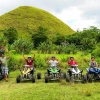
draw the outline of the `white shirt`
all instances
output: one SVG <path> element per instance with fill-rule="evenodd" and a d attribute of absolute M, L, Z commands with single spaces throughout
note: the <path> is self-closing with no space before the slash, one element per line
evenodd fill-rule
<path fill-rule="evenodd" d="M 58 61 L 56 60 L 50 60 L 49 62 L 51 67 L 55 66 L 56 67 L 58 63 Z"/>
<path fill-rule="evenodd" d="M 2 67 L 7 67 L 7 61 L 6 57 L 2 58 L 1 56 L 0 59 L 2 62 Z"/>

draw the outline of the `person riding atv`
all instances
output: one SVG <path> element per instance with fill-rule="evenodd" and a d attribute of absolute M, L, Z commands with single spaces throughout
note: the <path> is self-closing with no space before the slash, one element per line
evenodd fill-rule
<path fill-rule="evenodd" d="M 56 56 L 52 56 L 51 59 L 48 59 L 47 64 L 51 65 L 50 66 L 47 70 L 47 72 L 45 74 L 45 83 L 47 83 L 52 80 L 53 81 L 59 80 L 63 78 L 64 75 L 63 74 L 61 71 L 61 69 L 57 68 L 57 65 L 60 64 L 59 61 L 54 57 Z"/>
<path fill-rule="evenodd" d="M 78 64 L 74 59 L 74 57 L 70 57 L 70 61 L 69 59 L 68 64 L 70 67 L 68 70 L 70 76 L 72 76 L 72 68 L 75 68 L 73 69 L 77 71 L 78 70 L 77 66 L 78 68 Z"/>
<path fill-rule="evenodd" d="M 28 58 L 25 58 L 24 54 L 22 52 L 23 58 L 24 58 L 26 62 L 25 67 L 25 69 L 27 65 L 30 69 L 31 71 L 30 72 L 33 76 L 34 70 L 35 72 L 34 63 L 34 59 L 35 55 L 34 53 L 34 57 L 28 56 Z"/>
<path fill-rule="evenodd" d="M 20 81 L 31 80 L 34 84 L 35 80 L 34 70 L 35 71 L 34 65 L 33 61 L 34 63 L 34 56 L 33 58 L 30 56 L 27 57 L 29 58 L 25 58 L 25 57 L 23 53 L 22 52 L 23 58 L 25 59 L 25 63 L 26 62 L 24 66 L 24 70 L 20 70 L 21 74 L 22 75 L 17 75 L 16 80 L 17 83 L 20 83 Z M 35 54 L 34 55 L 35 57 Z"/>
<path fill-rule="evenodd" d="M 89 64 L 90 68 L 89 69 L 89 73 L 91 73 L 91 71 L 95 70 L 94 71 L 96 70 L 98 65 L 96 61 L 95 62 L 95 57 L 93 55 L 91 58 L 91 62 Z"/>
<path fill-rule="evenodd" d="M 50 70 L 49 69 L 53 68 L 51 69 L 57 69 L 57 65 L 61 63 L 54 57 L 56 56 L 52 56 L 51 59 L 48 59 L 47 64 L 51 65 L 50 66 L 50 68 L 46 70 L 48 70 L 48 74 L 50 73 Z M 59 70 L 60 72 L 60 69 Z"/>
<path fill-rule="evenodd" d="M 99 70 L 98 65 L 96 61 L 95 62 L 95 57 L 93 56 L 92 55 L 91 60 L 89 64 L 90 68 L 86 68 L 87 72 L 87 77 L 89 82 L 93 82 L 91 81 L 94 80 L 100 79 L 100 68 Z"/>
<path fill-rule="evenodd" d="M 19 82 L 24 81 L 31 80 L 34 84 L 36 77 L 34 73 L 35 72 L 34 61 L 35 53 L 33 59 L 31 56 L 27 56 L 29 57 L 27 58 L 26 59 L 23 53 L 22 54 L 24 59 L 25 59 L 26 63 L 24 66 L 24 70 L 19 70 L 21 71 L 21 75 L 17 75 L 16 80 L 17 83 L 21 83 Z M 37 79 L 41 79 L 41 74 L 39 71 L 37 74 Z"/>
<path fill-rule="evenodd" d="M 68 74 L 66 74 L 66 80 L 67 82 L 74 81 L 74 82 L 77 81 L 82 81 L 82 83 L 86 83 L 87 78 L 86 75 L 82 75 L 83 70 L 79 70 L 78 68 L 78 64 L 74 59 L 74 57 L 70 57 L 69 61 L 68 62 L 68 66 L 69 64 L 70 68 L 68 68 Z"/>

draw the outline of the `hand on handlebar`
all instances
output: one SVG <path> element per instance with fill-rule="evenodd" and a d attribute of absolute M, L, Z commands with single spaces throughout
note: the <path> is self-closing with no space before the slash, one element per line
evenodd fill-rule
<path fill-rule="evenodd" d="M 73 67 L 77 67 L 79 65 L 76 64 L 74 65 L 70 65 Z"/>

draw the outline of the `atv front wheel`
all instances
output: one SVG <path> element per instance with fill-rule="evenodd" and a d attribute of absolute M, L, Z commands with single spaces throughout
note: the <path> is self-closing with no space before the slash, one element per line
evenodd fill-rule
<path fill-rule="evenodd" d="M 35 75 L 33 75 L 32 78 L 32 83 L 35 83 Z"/>

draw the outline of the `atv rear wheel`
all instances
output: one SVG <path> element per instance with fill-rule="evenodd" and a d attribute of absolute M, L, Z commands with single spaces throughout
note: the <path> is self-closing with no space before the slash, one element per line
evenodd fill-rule
<path fill-rule="evenodd" d="M 70 82 L 70 78 L 69 74 L 66 74 L 66 82 Z"/>
<path fill-rule="evenodd" d="M 48 75 L 46 73 L 45 78 L 45 83 L 48 83 L 49 79 Z"/>
<path fill-rule="evenodd" d="M 89 73 L 88 76 L 88 82 L 92 83 L 92 77 Z"/>
<path fill-rule="evenodd" d="M 66 72 L 63 72 L 63 78 L 66 79 Z"/>
<path fill-rule="evenodd" d="M 87 75 L 83 75 L 82 78 L 82 83 L 86 83 L 87 81 Z"/>
<path fill-rule="evenodd" d="M 35 83 L 35 75 L 33 75 L 32 78 L 32 83 Z"/>
<path fill-rule="evenodd" d="M 16 78 L 16 82 L 19 83 L 20 83 L 21 79 L 21 76 L 19 74 Z"/>
<path fill-rule="evenodd" d="M 41 79 L 41 73 L 39 71 L 37 74 L 37 79 Z"/>

